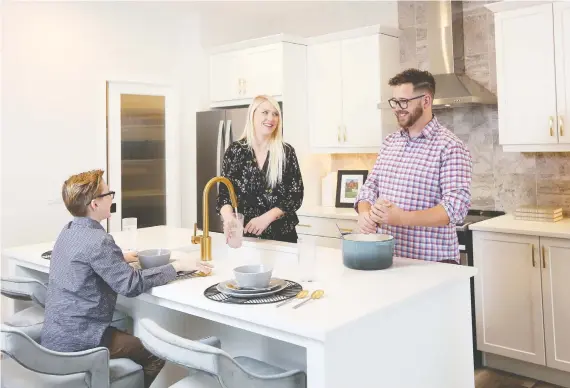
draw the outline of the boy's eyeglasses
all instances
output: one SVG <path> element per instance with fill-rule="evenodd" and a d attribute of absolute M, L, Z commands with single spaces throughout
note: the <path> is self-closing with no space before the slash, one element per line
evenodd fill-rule
<path fill-rule="evenodd" d="M 114 199 L 115 193 L 115 191 L 109 191 L 109 192 L 98 195 L 93 198 L 100 198 L 110 195 L 112 199 Z"/>

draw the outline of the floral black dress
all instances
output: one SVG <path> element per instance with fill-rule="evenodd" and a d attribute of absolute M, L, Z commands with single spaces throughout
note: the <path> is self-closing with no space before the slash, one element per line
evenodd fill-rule
<path fill-rule="evenodd" d="M 296 212 L 302 204 L 304 189 L 301 173 L 294 149 L 291 145 L 284 143 L 285 157 L 285 164 L 281 181 L 273 189 L 268 186 L 266 177 L 269 161 L 269 151 L 264 166 L 260 171 L 253 151 L 243 139 L 232 143 L 225 153 L 222 168 L 222 175 L 230 180 L 234 186 L 238 201 L 238 211 L 244 215 L 244 226 L 252 219 L 259 216 L 276 207 L 283 211 L 284 215 L 272 223 L 268 227 L 259 237 L 267 239 L 289 242 L 297 242 L 297 234 L 295 228 L 299 221 Z M 217 208 L 218 214 L 224 205 L 231 204 L 229 192 L 225 186 L 221 184 L 217 201 Z M 245 233 L 246 237 L 257 237 L 259 236 Z"/>

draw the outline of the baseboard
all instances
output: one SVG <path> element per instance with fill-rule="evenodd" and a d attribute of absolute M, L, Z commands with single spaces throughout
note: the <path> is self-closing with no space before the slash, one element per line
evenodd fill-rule
<path fill-rule="evenodd" d="M 484 364 L 488 367 L 530 378 L 567 388 L 570 388 L 570 373 L 526 362 L 488 353 L 484 353 Z"/>

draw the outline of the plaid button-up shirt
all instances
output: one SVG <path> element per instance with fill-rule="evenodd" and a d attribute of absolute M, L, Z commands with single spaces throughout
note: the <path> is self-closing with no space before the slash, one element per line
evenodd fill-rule
<path fill-rule="evenodd" d="M 377 232 L 392 235 L 395 240 L 395 256 L 433 261 L 452 260 L 459 261 L 459 246 L 455 226 L 462 221 L 467 214 L 471 200 L 470 190 L 472 169 L 472 161 L 468 149 L 454 134 L 440 124 L 435 115 L 417 138 L 411 138 L 406 130 L 401 130 L 388 136 L 382 146 L 373 169 L 359 193 L 355 202 L 355 209 L 359 201 L 366 201 L 373 205 L 378 198 L 386 199 L 405 211 L 414 211 L 428 209 L 441 204 L 446 211 L 451 222 L 447 225 L 440 227 L 402 226 L 379 225 Z"/>

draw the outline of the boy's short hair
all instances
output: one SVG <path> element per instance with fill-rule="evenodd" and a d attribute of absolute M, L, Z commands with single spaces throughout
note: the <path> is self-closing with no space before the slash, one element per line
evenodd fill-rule
<path fill-rule="evenodd" d="M 65 205 L 68 210 L 73 216 L 80 217 L 86 216 L 89 204 L 97 195 L 101 194 L 102 188 L 101 184 L 104 171 L 102 170 L 90 170 L 92 171 L 85 172 L 70 176 L 64 183 L 62 187 L 62 197 Z"/>

